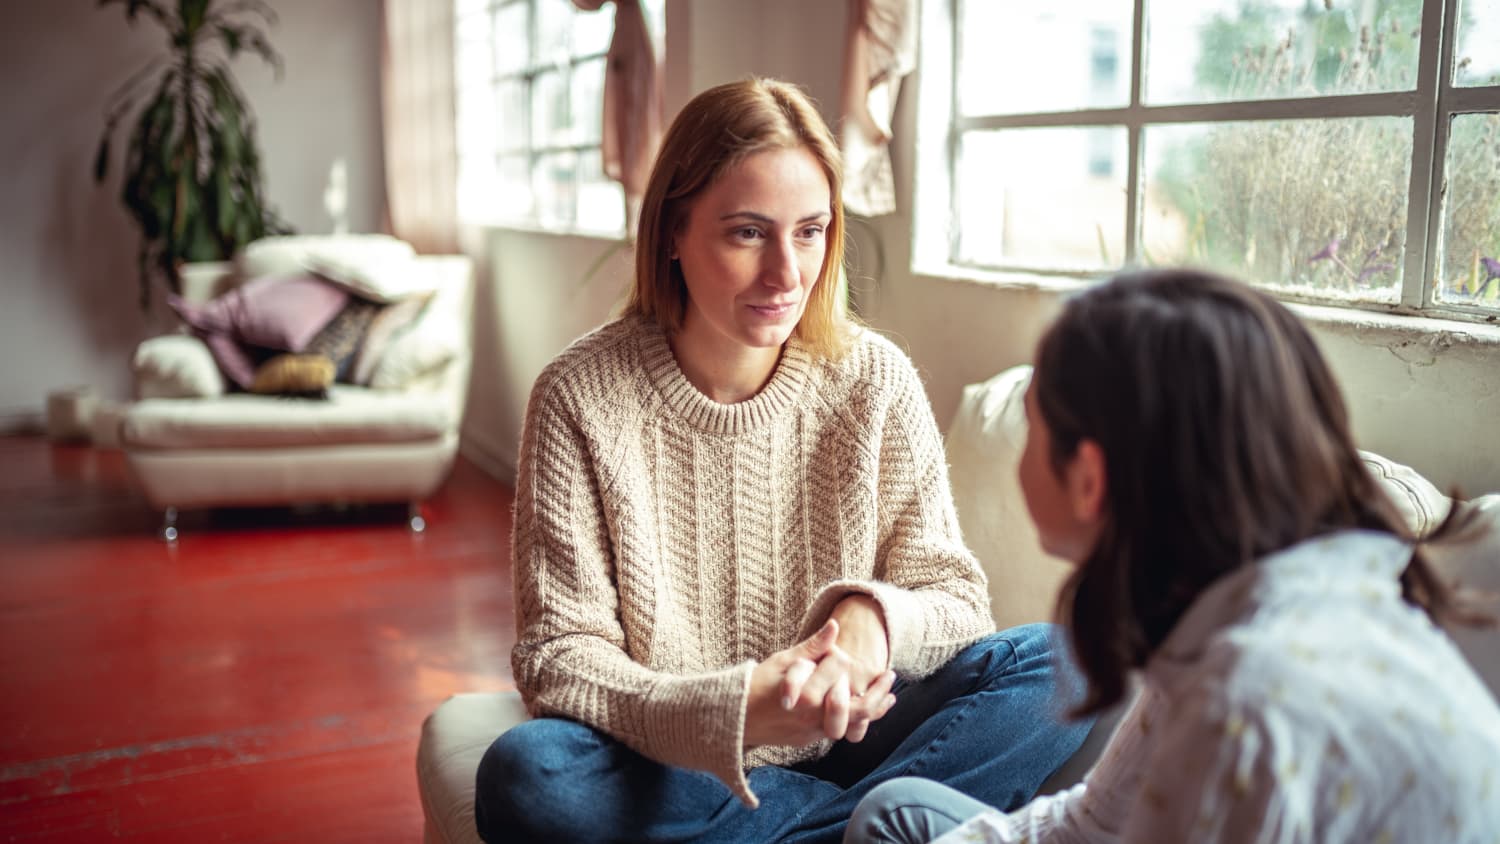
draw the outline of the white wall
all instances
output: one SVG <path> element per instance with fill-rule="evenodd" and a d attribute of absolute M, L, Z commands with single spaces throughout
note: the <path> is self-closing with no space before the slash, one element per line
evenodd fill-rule
<path fill-rule="evenodd" d="M 128 358 L 136 343 L 159 322 L 137 309 L 135 230 L 118 199 L 125 135 L 117 130 L 108 184 L 95 187 L 91 167 L 109 93 L 129 74 L 158 52 L 164 36 L 146 19 L 129 28 L 121 5 L 97 9 L 95 0 L 0 3 L 0 115 L 0 161 L 4 161 L 4 190 L 0 200 L 0 252 L 4 266 L 0 321 L 0 431 L 33 423 L 51 389 L 89 383 L 108 399 L 129 395 Z M 321 198 L 331 163 L 342 156 L 348 169 L 350 229 L 378 231 L 383 215 L 384 191 L 379 124 L 379 0 L 272 0 L 280 19 L 270 38 L 285 60 L 286 75 L 279 83 L 257 58 L 242 57 L 232 66 L 257 118 L 269 197 L 282 216 L 300 231 L 315 233 L 333 230 Z"/>
<path fill-rule="evenodd" d="M 1458 483 L 1471 493 L 1500 489 L 1500 335 L 1488 344 L 1432 342 L 1424 329 L 1315 322 L 1315 330 L 1346 390 L 1361 445 L 1412 465 L 1441 486 Z M 868 227 L 853 227 L 855 274 L 874 272 L 877 248 L 885 253 L 885 273 L 876 282 L 860 284 L 859 306 L 867 320 L 905 346 L 924 375 L 937 418 L 946 426 L 964 386 L 1029 359 L 1037 337 L 1060 303 L 1057 290 L 922 276 L 910 271 L 911 158 L 916 84 L 908 80 L 897 116 L 896 161 L 901 211 Z M 527 390 L 539 369 L 579 331 L 607 319 L 629 276 L 623 261 L 582 287 L 580 277 L 594 257 L 615 245 L 609 241 L 509 232 L 488 235 L 490 269 L 481 282 L 491 310 L 480 315 L 481 348 L 465 433 L 470 453 L 503 475 L 512 471 Z M 807 86 L 832 119 L 837 109 L 845 4 L 834 0 L 743 3 L 732 0 L 668 0 L 668 114 L 692 95 L 711 85 L 753 73 L 790 79 Z M 1469 335 L 1486 333 L 1477 327 L 1462 330 Z"/>

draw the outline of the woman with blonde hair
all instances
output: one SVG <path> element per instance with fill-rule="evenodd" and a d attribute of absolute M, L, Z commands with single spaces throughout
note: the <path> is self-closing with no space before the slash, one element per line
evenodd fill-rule
<path fill-rule="evenodd" d="M 538 377 L 527 408 L 517 485 L 513 551 L 518 639 L 512 655 L 513 675 L 534 719 L 498 737 L 477 773 L 476 821 L 487 841 L 837 841 L 858 798 L 880 781 L 910 773 L 932 777 L 999 805 L 1020 805 L 1080 745 L 1089 723 L 1063 719 L 1056 699 L 1060 669 L 1046 624 L 993 633 L 984 575 L 960 537 L 937 426 L 913 366 L 891 343 L 853 323 L 839 301 L 844 229 L 839 153 L 829 131 L 803 92 L 782 82 L 755 79 L 706 90 L 682 109 L 665 138 L 643 202 L 633 288 L 623 316 L 576 341 Z"/>

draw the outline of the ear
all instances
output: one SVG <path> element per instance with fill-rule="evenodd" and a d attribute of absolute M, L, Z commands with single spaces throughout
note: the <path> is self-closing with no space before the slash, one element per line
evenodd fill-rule
<path fill-rule="evenodd" d="M 1067 468 L 1066 479 L 1068 499 L 1075 519 L 1084 525 L 1097 525 L 1102 518 L 1107 501 L 1107 472 L 1104 452 L 1096 440 L 1083 439 L 1079 443 L 1072 460 Z"/>

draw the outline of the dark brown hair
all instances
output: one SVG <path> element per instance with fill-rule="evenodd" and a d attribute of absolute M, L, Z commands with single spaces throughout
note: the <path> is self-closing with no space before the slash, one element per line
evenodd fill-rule
<path fill-rule="evenodd" d="M 634 283 L 623 312 L 655 320 L 669 335 L 681 327 L 687 304 L 687 288 L 679 265 L 670 258 L 672 238 L 685 222 L 693 200 L 731 167 L 753 154 L 770 149 L 805 148 L 818 160 L 829 183 L 831 218 L 825 233 L 826 250 L 822 267 L 806 309 L 794 332 L 813 352 L 832 357 L 845 349 L 852 322 L 839 302 L 844 251 L 845 219 L 841 198 L 843 163 L 836 141 L 807 95 L 794 85 L 770 79 L 754 78 L 711 88 L 694 97 L 675 118 L 665 136 L 643 198 L 636 244 Z"/>
<path fill-rule="evenodd" d="M 1200 592 L 1231 570 L 1312 537 L 1347 528 L 1373 529 L 1412 539 L 1395 507 L 1367 470 L 1350 434 L 1347 410 L 1336 382 L 1306 327 L 1286 308 L 1259 290 L 1222 277 L 1187 269 L 1126 273 L 1070 299 L 1039 345 L 1033 382 L 1036 405 L 1051 434 L 1051 467 L 1059 474 L 1084 439 L 1096 441 L 1104 453 L 1107 499 L 1097 545 L 1063 586 L 1056 611 L 1072 632 L 1073 649 L 1090 687 L 1079 713 L 1097 712 L 1121 700 L 1129 670 L 1143 666 Z M 1436 619 L 1462 615 L 1451 590 L 1417 551 L 1402 577 L 1404 597 Z"/>

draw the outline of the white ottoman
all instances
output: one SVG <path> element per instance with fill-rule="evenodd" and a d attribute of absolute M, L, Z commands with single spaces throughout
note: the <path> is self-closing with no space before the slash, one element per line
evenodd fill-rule
<path fill-rule="evenodd" d="M 479 763 L 491 743 L 503 732 L 529 718 L 519 695 L 513 692 L 456 694 L 438 706 L 424 721 L 416 761 L 418 782 L 424 814 L 424 844 L 480 844 L 474 818 L 475 779 Z"/>

